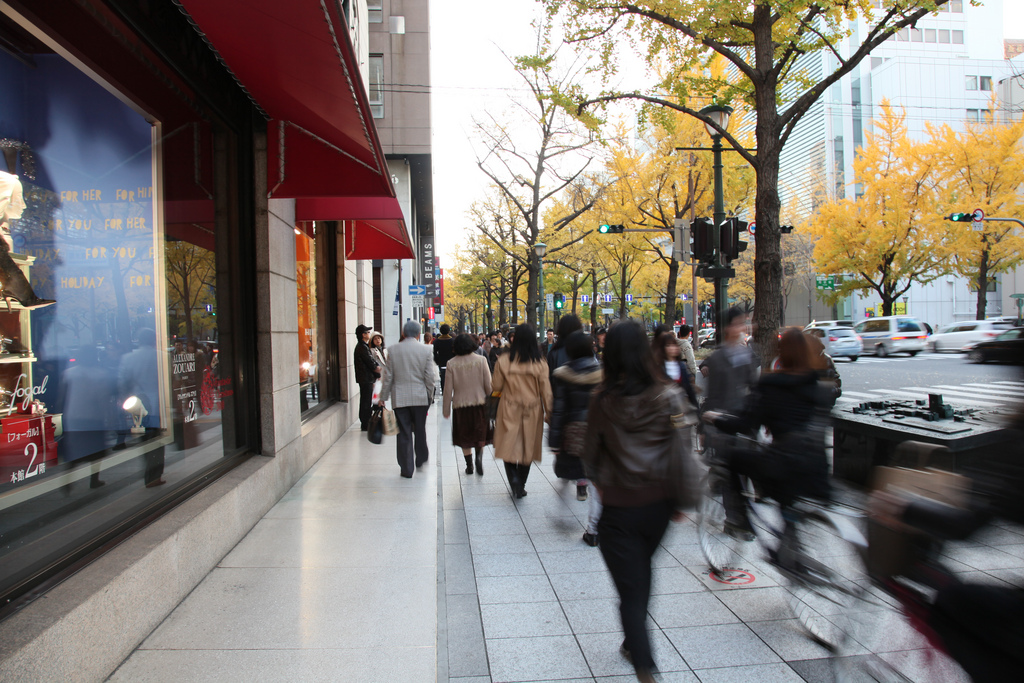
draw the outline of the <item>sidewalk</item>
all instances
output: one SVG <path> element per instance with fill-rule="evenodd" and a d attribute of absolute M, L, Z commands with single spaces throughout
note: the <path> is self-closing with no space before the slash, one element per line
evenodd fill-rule
<path fill-rule="evenodd" d="M 435 407 L 427 421 L 432 444 L 431 461 L 409 481 L 399 477 L 392 438 L 376 447 L 352 429 L 338 442 L 115 673 L 112 681 L 434 681 L 457 683 L 552 681 L 623 683 L 634 680 L 631 665 L 618 654 L 621 641 L 616 594 L 599 552 L 581 542 L 587 503 L 575 501 L 575 488 L 554 479 L 550 455 L 530 474 L 527 498 L 512 501 L 500 464 L 485 456 L 485 476 L 465 475 L 462 453 L 450 444 L 450 426 Z M 809 640 L 797 626 L 787 605 L 788 591 L 766 562 L 753 558 L 725 584 L 708 576 L 692 523 L 672 524 L 659 552 L 649 617 L 661 682 L 833 681 L 829 653 Z M 975 580 L 1024 585 L 1024 528 L 1004 526 L 991 529 L 978 540 L 952 547 L 950 567 Z M 873 635 L 870 648 L 914 681 L 967 681 L 943 656 L 925 651 L 921 638 L 899 619 L 890 617 Z"/>

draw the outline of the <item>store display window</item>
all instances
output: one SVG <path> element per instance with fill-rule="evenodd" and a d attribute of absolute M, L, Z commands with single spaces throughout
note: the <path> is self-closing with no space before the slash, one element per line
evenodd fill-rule
<path fill-rule="evenodd" d="M 326 399 L 335 398 L 338 393 L 333 389 L 335 364 L 330 339 L 330 330 L 336 329 L 334 322 L 334 310 L 329 303 L 336 300 L 334 284 L 329 275 L 335 262 L 331 257 L 336 248 L 337 223 L 332 221 L 303 221 L 295 227 L 299 368 L 299 399 L 301 412 L 305 415 L 314 414 L 317 407 L 324 404 Z"/>
<path fill-rule="evenodd" d="M 193 107 L 188 119 L 142 112 L 96 77 L 85 73 L 41 39 L 8 17 L 0 17 L 0 79 L 5 93 L 0 104 L 0 454 L 0 606 L 31 587 L 43 571 L 87 553 L 127 519 L 143 513 L 236 455 L 245 443 L 238 436 L 233 334 L 232 275 L 237 272 L 230 177 L 233 134 Z"/>

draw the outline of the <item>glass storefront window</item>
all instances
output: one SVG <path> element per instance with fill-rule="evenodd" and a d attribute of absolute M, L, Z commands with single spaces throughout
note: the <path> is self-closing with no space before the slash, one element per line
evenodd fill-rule
<path fill-rule="evenodd" d="M 322 398 L 321 384 L 322 374 L 319 370 L 319 340 L 317 274 L 317 247 L 315 237 L 316 222 L 308 222 L 295 227 L 297 300 L 298 306 L 299 380 L 301 412 L 304 412 L 318 405 Z"/>
<path fill-rule="evenodd" d="M 0 238 L 0 409 L 0 596 L 9 601 L 57 563 L 85 551 L 119 522 L 145 511 L 245 449 L 234 419 L 236 403 L 230 284 L 238 271 L 230 178 L 234 134 L 192 109 L 190 121 L 144 115 L 10 20 L 0 14 L 0 38 L 21 50 L 0 51 L 0 81 L 8 95 L 0 101 Z"/>

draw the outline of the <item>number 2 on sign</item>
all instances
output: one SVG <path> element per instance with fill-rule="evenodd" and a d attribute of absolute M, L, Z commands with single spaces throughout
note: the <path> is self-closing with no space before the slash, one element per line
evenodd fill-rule
<path fill-rule="evenodd" d="M 26 456 L 30 455 L 30 449 L 31 451 L 31 459 L 26 474 L 26 478 L 34 476 L 39 473 L 38 470 L 38 465 L 33 466 L 38 453 L 38 449 L 35 443 L 30 443 L 26 445 L 24 453 Z"/>

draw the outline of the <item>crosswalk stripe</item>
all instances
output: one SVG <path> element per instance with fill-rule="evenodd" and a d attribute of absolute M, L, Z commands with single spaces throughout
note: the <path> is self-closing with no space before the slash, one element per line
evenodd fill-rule
<path fill-rule="evenodd" d="M 994 384 L 1015 386 L 1024 388 L 1024 382 L 1020 381 L 1006 380 L 997 380 L 992 383 Z"/>
<path fill-rule="evenodd" d="M 1024 391 L 1024 390 L 1011 387 L 1002 387 L 990 384 L 974 383 L 966 383 L 960 386 L 970 389 L 1006 395 L 1013 397 L 1020 397 Z"/>
<path fill-rule="evenodd" d="M 843 390 L 842 398 L 851 397 L 849 398 L 864 399 L 873 399 L 878 397 L 873 394 L 860 392 Z"/>

